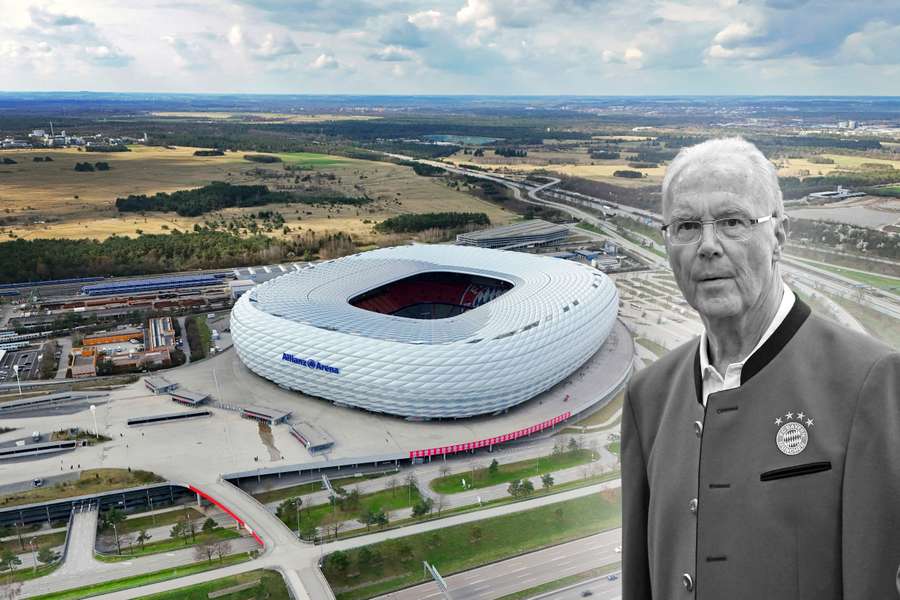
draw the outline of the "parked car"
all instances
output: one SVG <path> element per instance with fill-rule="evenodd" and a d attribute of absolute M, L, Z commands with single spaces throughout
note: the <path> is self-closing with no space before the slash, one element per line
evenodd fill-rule
<path fill-rule="evenodd" d="M 39 478 L 35 478 L 32 482 L 33 487 L 39 487 L 43 486 L 43 479 Z"/>

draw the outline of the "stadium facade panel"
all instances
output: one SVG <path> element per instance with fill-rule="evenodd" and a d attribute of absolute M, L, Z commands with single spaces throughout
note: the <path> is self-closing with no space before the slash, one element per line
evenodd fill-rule
<path fill-rule="evenodd" d="M 232 309 L 231 328 L 235 349 L 247 368 L 282 387 L 371 411 L 415 418 L 461 418 L 502 411 L 534 397 L 567 377 L 598 351 L 606 339 L 617 317 L 618 297 L 614 284 L 601 272 L 579 263 L 521 253 L 448 245 L 415 245 L 376 250 L 309 266 L 261 284 L 241 297 Z M 401 304 L 396 298 L 370 300 L 371 309 L 351 305 L 349 300 L 401 280 L 420 281 L 425 274 L 449 273 L 471 275 L 474 283 L 461 290 L 460 300 L 466 311 L 446 318 L 408 318 L 375 311 Z M 502 294 L 471 287 L 492 280 L 506 282 Z M 435 286 L 435 294 L 447 297 L 447 286 Z M 419 301 L 428 294 L 418 291 Z M 488 298 L 480 305 L 476 298 Z"/>

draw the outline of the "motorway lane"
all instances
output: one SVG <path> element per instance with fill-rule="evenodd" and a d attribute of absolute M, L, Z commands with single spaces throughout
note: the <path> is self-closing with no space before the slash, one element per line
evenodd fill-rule
<path fill-rule="evenodd" d="M 621 545 L 621 529 L 615 529 L 570 542 L 526 554 L 449 576 L 443 575 L 453 600 L 492 600 L 516 592 L 619 561 L 621 555 L 614 550 Z M 435 583 L 430 582 L 381 596 L 377 600 L 440 600 L 441 596 Z"/>

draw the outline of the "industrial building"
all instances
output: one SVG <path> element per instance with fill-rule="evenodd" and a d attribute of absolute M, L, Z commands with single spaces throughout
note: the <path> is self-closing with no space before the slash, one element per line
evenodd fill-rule
<path fill-rule="evenodd" d="M 192 288 L 208 286 L 219 286 L 223 284 L 222 280 L 228 274 L 200 274 L 194 275 L 127 280 L 86 285 L 81 288 L 81 293 L 90 296 L 95 296 L 121 294 L 127 294 L 147 291 Z"/>
<path fill-rule="evenodd" d="M 615 321 L 619 302 L 615 286 L 604 274 L 584 264 L 521 253 L 448 245 L 416 245 L 376 250 L 309 266 L 261 284 L 239 298 L 232 311 L 231 328 L 236 353 L 249 369 L 281 386 L 345 405 L 412 418 L 459 418 L 503 411 L 536 396 L 570 375 L 601 348 Z"/>
<path fill-rule="evenodd" d="M 488 248 L 507 249 L 549 245 L 562 243 L 568 238 L 570 231 L 568 226 L 550 223 L 539 219 L 533 219 L 500 227 L 459 234 L 456 239 L 456 244 Z"/>

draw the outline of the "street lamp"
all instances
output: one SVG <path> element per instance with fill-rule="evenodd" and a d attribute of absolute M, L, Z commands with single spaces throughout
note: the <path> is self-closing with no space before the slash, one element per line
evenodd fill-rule
<path fill-rule="evenodd" d="M 96 405 L 92 404 L 90 406 L 90 411 L 92 415 L 95 427 L 95 436 L 98 440 L 99 438 L 99 430 L 97 425 L 96 414 Z"/>
<path fill-rule="evenodd" d="M 36 573 L 37 565 L 37 561 L 34 544 L 36 538 L 32 537 L 30 541 L 31 550 L 32 554 L 33 566 L 33 573 Z"/>
<path fill-rule="evenodd" d="M 22 390 L 19 375 L 19 365 L 17 364 L 12 366 L 16 377 L 18 387 L 18 391 L 19 395 L 22 395 Z"/>

